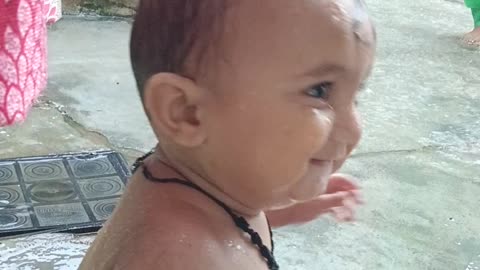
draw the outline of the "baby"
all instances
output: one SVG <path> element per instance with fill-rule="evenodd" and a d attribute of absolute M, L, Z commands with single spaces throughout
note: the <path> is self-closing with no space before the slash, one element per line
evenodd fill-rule
<path fill-rule="evenodd" d="M 354 209 L 361 201 L 359 190 L 350 176 L 335 174 L 359 142 L 361 131 L 355 99 L 372 68 L 376 43 L 374 29 L 361 0 L 141 0 L 133 27 L 131 42 L 131 62 L 145 109 L 159 142 L 154 152 L 139 161 L 138 167 L 113 215 L 99 234 L 80 267 L 85 270 L 126 269 L 279 269 L 273 254 L 273 242 L 270 228 L 310 221 L 325 213 L 333 213 L 339 220 L 348 221 L 354 219 Z"/>

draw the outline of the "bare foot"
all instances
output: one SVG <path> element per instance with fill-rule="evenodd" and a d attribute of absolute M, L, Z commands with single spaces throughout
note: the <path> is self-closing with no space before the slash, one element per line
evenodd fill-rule
<path fill-rule="evenodd" d="M 462 41 L 465 45 L 469 46 L 480 47 L 480 27 L 478 27 L 466 34 L 462 37 Z"/>

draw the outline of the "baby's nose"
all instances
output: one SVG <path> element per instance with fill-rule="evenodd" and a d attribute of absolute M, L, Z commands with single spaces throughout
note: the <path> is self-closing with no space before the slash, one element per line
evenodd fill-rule
<path fill-rule="evenodd" d="M 348 145 L 356 145 L 359 141 L 361 137 L 362 132 L 360 116 L 359 115 L 355 108 L 345 110 L 337 114 L 335 120 L 334 127 L 332 133 L 332 139 L 338 142 Z"/>

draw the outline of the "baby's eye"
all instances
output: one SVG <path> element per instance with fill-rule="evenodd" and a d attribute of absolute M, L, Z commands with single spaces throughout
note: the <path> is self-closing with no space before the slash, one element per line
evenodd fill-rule
<path fill-rule="evenodd" d="M 328 99 L 330 93 L 333 87 L 333 83 L 329 82 L 323 82 L 321 83 L 309 88 L 306 92 L 307 95 L 314 98 L 324 99 L 324 100 Z"/>

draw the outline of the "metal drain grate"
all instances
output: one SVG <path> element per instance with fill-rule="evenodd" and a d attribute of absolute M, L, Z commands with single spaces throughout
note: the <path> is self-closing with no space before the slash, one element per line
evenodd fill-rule
<path fill-rule="evenodd" d="M 111 151 L 94 152 L 38 157 L 20 158 L 0 161 L 0 237 L 43 231 L 89 232 L 98 230 L 109 217 L 113 211 L 124 189 L 130 174 L 128 167 L 123 157 L 118 153 Z"/>

